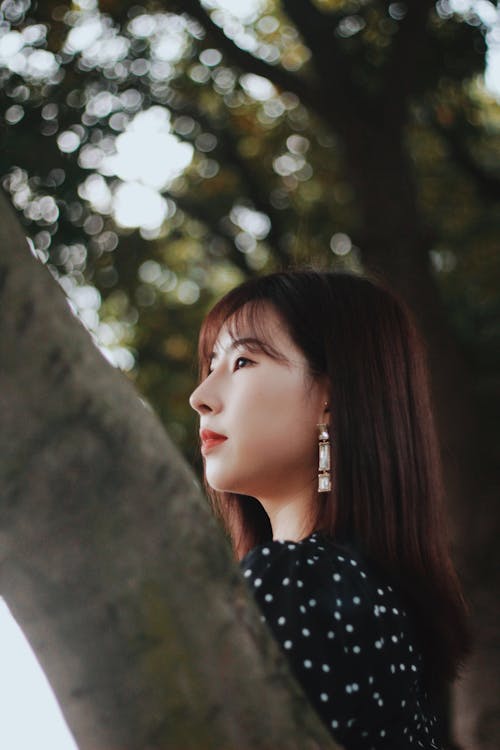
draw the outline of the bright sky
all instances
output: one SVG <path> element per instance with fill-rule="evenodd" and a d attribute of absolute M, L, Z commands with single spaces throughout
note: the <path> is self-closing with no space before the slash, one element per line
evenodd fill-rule
<path fill-rule="evenodd" d="M 0 598 L 0 707 L 1 711 L 0 730 L 0 747 L 4 750 L 77 750 L 74 740 L 68 729 L 45 676 L 25 637 L 13 618 L 4 600 Z"/>

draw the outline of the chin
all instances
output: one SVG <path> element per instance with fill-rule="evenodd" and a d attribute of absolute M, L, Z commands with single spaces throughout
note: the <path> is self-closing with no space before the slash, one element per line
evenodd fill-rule
<path fill-rule="evenodd" d="M 239 483 L 231 480 L 227 478 L 214 476 L 210 476 L 210 474 L 206 474 L 206 480 L 209 485 L 214 491 L 231 493 L 238 494 L 247 494 L 244 489 L 242 489 Z"/>

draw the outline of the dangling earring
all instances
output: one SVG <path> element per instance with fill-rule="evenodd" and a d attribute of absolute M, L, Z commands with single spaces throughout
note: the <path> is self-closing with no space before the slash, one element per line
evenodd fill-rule
<path fill-rule="evenodd" d="M 318 480 L 318 492 L 328 492 L 332 489 L 330 470 L 331 466 L 330 445 L 330 438 L 327 424 L 318 424 L 319 438 L 318 436 L 319 445 L 319 457 Z"/>

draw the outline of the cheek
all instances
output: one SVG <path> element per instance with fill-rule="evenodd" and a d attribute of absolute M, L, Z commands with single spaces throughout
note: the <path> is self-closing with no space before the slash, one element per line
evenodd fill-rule
<path fill-rule="evenodd" d="M 302 392 L 297 393 L 297 389 L 282 387 L 271 392 L 267 387 L 263 392 L 255 392 L 250 405 L 245 398 L 245 403 L 233 404 L 234 408 L 233 415 L 236 421 L 232 426 L 232 438 L 219 453 L 207 457 L 206 474 L 208 482 L 229 482 L 237 477 L 241 479 L 274 474 L 304 475 L 314 471 L 317 459 L 317 432 L 315 423 L 312 419 L 312 408 L 308 405 Z"/>
<path fill-rule="evenodd" d="M 242 433 L 242 437 L 253 447 L 262 449 L 299 448 L 306 451 L 308 446 L 313 445 L 316 431 L 313 415 L 313 410 L 307 399 L 307 394 L 294 383 L 285 383 L 271 390 L 267 390 L 257 396 L 254 400 L 252 408 L 247 410 L 247 415 Z"/>
<path fill-rule="evenodd" d="M 294 410 L 289 410 L 288 412 L 277 416 L 273 419 L 269 413 L 267 428 L 259 431 L 257 428 L 253 431 L 249 429 L 245 443 L 245 452 L 247 456 L 251 455 L 254 461 L 280 469 L 293 471 L 299 468 L 304 469 L 310 466 L 314 460 L 316 450 L 314 425 L 303 415 Z"/>

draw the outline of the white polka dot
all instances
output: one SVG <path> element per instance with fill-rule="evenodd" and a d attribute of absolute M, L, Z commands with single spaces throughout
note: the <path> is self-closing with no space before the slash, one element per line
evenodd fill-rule
<path fill-rule="evenodd" d="M 252 574 L 252 573 L 251 569 L 247 569 L 244 573 L 244 577 L 247 578 L 251 576 Z"/>
<path fill-rule="evenodd" d="M 322 666 L 322 670 L 327 673 L 328 672 L 330 672 L 330 666 L 327 664 L 323 664 Z"/>
<path fill-rule="evenodd" d="M 291 649 L 293 644 L 291 640 L 286 640 L 283 645 L 285 649 L 289 650 L 290 649 Z"/>
<path fill-rule="evenodd" d="M 369 684 L 373 684 L 374 680 L 374 677 L 373 676 L 369 676 L 368 680 Z"/>
<path fill-rule="evenodd" d="M 284 616 L 280 616 L 277 621 L 279 625 L 284 625 L 286 621 L 286 618 Z"/>
<path fill-rule="evenodd" d="M 352 650 L 353 650 L 354 653 L 360 653 L 361 650 L 359 645 L 355 645 Z"/>
<path fill-rule="evenodd" d="M 350 562 L 351 566 L 357 566 L 357 562 L 355 560 L 351 559 Z"/>
<path fill-rule="evenodd" d="M 345 629 L 349 632 L 353 632 L 353 626 L 350 624 L 346 624 Z"/>
<path fill-rule="evenodd" d="M 269 602 L 273 601 L 273 595 L 268 593 L 268 594 L 265 595 L 265 601 Z"/>
<path fill-rule="evenodd" d="M 308 669 L 309 669 L 312 667 L 312 663 L 311 660 L 307 659 L 305 659 L 303 663 L 304 667 Z"/>
<path fill-rule="evenodd" d="M 301 613 L 305 614 L 306 612 L 306 607 L 304 605 L 300 605 L 299 609 Z"/>
<path fill-rule="evenodd" d="M 296 545 L 294 544 L 289 544 L 288 547 L 288 549 L 292 550 L 295 549 Z"/>
<path fill-rule="evenodd" d="M 327 636 L 328 639 L 332 639 L 336 636 L 335 635 L 333 631 L 328 631 Z"/>
<path fill-rule="evenodd" d="M 341 575 L 337 573 L 336 572 L 333 576 L 333 580 L 335 580 L 337 582 L 341 580 Z"/>
<path fill-rule="evenodd" d="M 396 635 L 392 635 L 391 638 L 393 642 L 398 642 L 398 637 Z"/>
<path fill-rule="evenodd" d="M 303 581 L 299 579 L 298 581 L 297 579 L 297 587 L 303 587 Z"/>
<path fill-rule="evenodd" d="M 381 649 L 383 644 L 383 643 L 382 639 L 378 639 L 380 640 L 375 641 L 375 646 L 377 649 Z"/>
<path fill-rule="evenodd" d="M 289 585 L 290 581 L 291 580 L 287 577 L 285 577 L 282 581 L 282 585 L 286 586 Z"/>
<path fill-rule="evenodd" d="M 360 575 L 362 578 L 366 578 L 367 577 L 365 573 L 362 571 L 360 571 Z"/>
<path fill-rule="evenodd" d="M 390 666 L 390 670 L 393 675 L 396 671 L 396 668 L 394 664 L 391 664 Z"/>
<path fill-rule="evenodd" d="M 325 693 L 321 693 L 320 696 L 320 700 L 324 702 L 328 701 L 329 695 Z"/>
<path fill-rule="evenodd" d="M 338 728 L 338 721 L 336 720 L 332 720 L 331 723 L 331 727 L 334 729 Z"/>
<path fill-rule="evenodd" d="M 392 612 L 395 614 L 399 614 L 399 610 L 396 608 L 392 608 Z"/>
<path fill-rule="evenodd" d="M 254 584 L 255 587 L 260 587 L 262 583 L 262 580 L 260 578 L 256 578 L 258 579 L 255 579 Z"/>
<path fill-rule="evenodd" d="M 377 593 L 382 596 L 384 592 L 383 591 L 382 589 L 378 588 L 377 589 Z"/>
<path fill-rule="evenodd" d="M 405 664 L 401 663 L 399 666 L 401 671 L 405 671 L 406 667 Z"/>
<path fill-rule="evenodd" d="M 270 553 L 270 552 L 269 548 L 266 547 L 262 549 L 262 554 L 265 555 L 269 555 Z"/>
<path fill-rule="evenodd" d="M 342 619 L 341 618 L 341 616 L 339 612 L 337 611 L 335 612 L 334 613 L 334 618 L 338 620 Z"/>
<path fill-rule="evenodd" d="M 310 631 L 306 628 L 303 628 L 302 630 L 302 634 L 306 637 L 308 637 L 310 635 Z"/>
<path fill-rule="evenodd" d="M 314 599 L 310 599 L 308 603 L 310 607 L 312 607 L 316 606 L 316 600 Z"/>
<path fill-rule="evenodd" d="M 360 597 L 356 596 L 354 596 L 353 599 L 353 603 L 357 605 L 360 604 Z"/>

